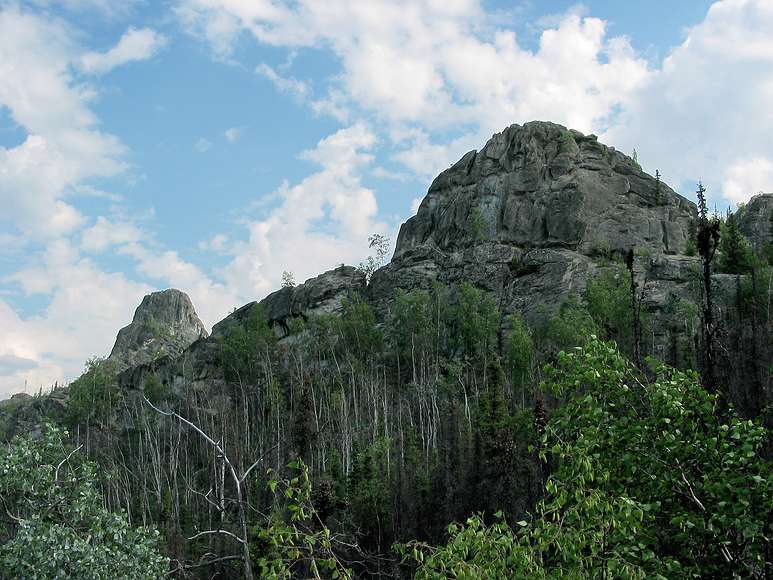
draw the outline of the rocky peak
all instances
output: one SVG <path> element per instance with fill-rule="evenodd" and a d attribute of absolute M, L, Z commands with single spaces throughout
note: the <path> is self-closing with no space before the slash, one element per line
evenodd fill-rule
<path fill-rule="evenodd" d="M 569 249 L 588 256 L 600 251 L 625 251 L 632 247 L 648 249 L 657 253 L 678 254 L 684 250 L 688 224 L 695 206 L 677 194 L 663 182 L 643 172 L 635 161 L 614 149 L 600 143 L 595 135 L 586 135 L 549 122 L 530 122 L 521 126 L 516 124 L 493 136 L 480 151 L 472 150 L 434 180 L 416 215 L 405 223 L 400 231 L 395 256 L 399 257 L 419 246 L 455 251 L 484 242 L 512 245 L 527 249 L 544 248 Z"/>
<path fill-rule="evenodd" d="M 198 339 L 207 336 L 207 331 L 198 316 L 188 295 L 176 289 L 168 289 L 163 291 L 155 292 L 145 296 L 135 312 L 131 323 L 119 331 L 109 359 L 116 363 L 119 370 L 148 362 L 161 356 L 178 354 Z"/>
<path fill-rule="evenodd" d="M 741 208 L 738 212 L 738 225 L 741 232 L 750 242 L 755 251 L 761 253 L 767 244 L 773 244 L 773 193 L 761 193 L 752 197 L 750 201 Z"/>

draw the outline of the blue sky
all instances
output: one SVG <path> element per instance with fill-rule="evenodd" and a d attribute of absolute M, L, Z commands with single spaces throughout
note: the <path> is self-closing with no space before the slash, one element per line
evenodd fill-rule
<path fill-rule="evenodd" d="M 409 217 L 435 174 L 509 124 L 544 118 L 599 135 L 603 141 L 629 153 L 636 147 L 642 165 L 690 197 L 699 178 L 721 208 L 773 187 L 773 7 L 771 0 L 688 1 L 684 2 L 411 0 L 130 0 L 0 0 L 0 305 L 0 394 L 42 387 L 77 376 L 87 356 L 107 354 L 118 329 L 129 322 L 135 306 L 146 292 L 172 286 L 188 292 L 208 327 L 244 302 L 261 298 L 278 287 L 284 269 L 301 281 L 340 263 L 357 263 L 368 255 L 367 236 L 377 231 L 394 238 L 400 223 Z"/>

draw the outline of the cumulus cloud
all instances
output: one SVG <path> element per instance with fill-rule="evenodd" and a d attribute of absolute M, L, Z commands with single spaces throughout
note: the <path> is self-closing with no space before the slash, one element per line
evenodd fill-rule
<path fill-rule="evenodd" d="M 215 281 L 202 269 L 181 257 L 178 252 L 170 250 L 156 250 L 142 243 L 129 243 L 120 247 L 117 251 L 132 257 L 136 262 L 138 272 L 156 281 L 161 282 L 160 286 L 180 288 L 189 295 L 202 321 L 209 326 L 223 318 L 235 307 L 240 306 L 248 300 L 238 294 L 236 286 L 228 285 Z"/>
<path fill-rule="evenodd" d="M 55 381 L 78 376 L 87 356 L 107 354 L 118 328 L 130 322 L 132 310 L 152 287 L 129 280 L 121 273 L 106 273 L 89 259 L 82 257 L 75 246 L 66 240 L 60 239 L 49 243 L 44 253 L 26 268 L 10 276 L 25 295 L 41 294 L 50 297 L 48 305 L 39 315 L 22 318 L 5 300 L 0 299 L 0 356 L 28 361 L 24 368 L 17 368 L 12 372 L 0 373 L 0 393 L 6 394 L 22 390 L 26 384 L 28 390 L 50 387 Z"/>
<path fill-rule="evenodd" d="M 403 0 L 375 0 L 365 3 L 348 0 L 331 0 L 322 4 L 308 0 L 290 3 L 267 0 L 182 0 L 178 11 L 188 29 L 206 38 L 221 53 L 245 31 L 261 43 L 287 48 L 310 47 L 333 51 L 342 69 L 330 79 L 328 95 L 310 103 L 313 109 L 344 121 L 357 111 L 374 117 L 391 129 L 411 127 L 422 131 L 397 142 L 397 159 L 424 179 L 454 161 L 471 146 L 480 146 L 490 135 L 512 123 L 541 118 L 560 122 L 587 132 L 609 126 L 614 112 L 648 81 L 652 71 L 624 37 L 608 37 L 604 20 L 584 16 L 575 9 L 554 20 L 542 34 L 536 51 L 521 47 L 514 32 L 498 26 L 477 0 L 448 2 Z M 304 91 L 302 81 L 283 78 L 264 64 L 258 70 L 285 90 Z M 457 133 L 449 141 L 447 130 Z"/>
<path fill-rule="evenodd" d="M 677 184 L 702 180 L 715 201 L 721 194 L 730 202 L 744 201 L 761 189 L 773 190 L 770 165 L 773 160 L 773 58 L 773 4 L 766 0 L 723 0 L 712 5 L 703 22 L 689 29 L 685 41 L 671 52 L 645 88 L 637 93 L 627 102 L 621 120 L 603 138 L 628 150 L 636 147 L 645 166 L 652 171 L 658 168 L 667 180 Z"/>
<path fill-rule="evenodd" d="M 104 74 L 119 66 L 132 62 L 146 60 L 152 58 L 167 44 L 167 40 L 164 36 L 149 28 L 135 29 L 130 27 L 114 47 L 105 52 L 89 52 L 81 56 L 80 67 L 85 72 L 95 74 Z"/>
<path fill-rule="evenodd" d="M 117 138 L 102 131 L 91 108 L 96 92 L 84 84 L 72 72 L 81 65 L 82 51 L 69 27 L 58 19 L 8 3 L 0 5 L 0 105 L 27 134 L 19 145 L 0 148 L 0 241 L 27 247 L 23 269 L 3 276 L 3 296 L 0 300 L 0 354 L 4 363 L 0 372 L 0 393 L 6 394 L 26 387 L 32 391 L 78 375 L 87 356 L 106 353 L 119 327 L 127 323 L 133 309 L 151 286 L 127 279 L 124 274 L 106 272 L 94 262 L 81 256 L 81 247 L 72 240 L 82 239 L 83 248 L 95 252 L 137 235 L 126 228 L 98 220 L 79 236 L 79 231 L 91 221 L 74 206 L 72 197 L 100 194 L 88 181 L 117 175 L 125 169 L 125 148 Z M 11 305 L 36 294 L 48 304 L 34 315 L 23 315 Z"/>
<path fill-rule="evenodd" d="M 773 191 L 773 155 L 771 158 L 755 157 L 747 159 L 741 159 L 725 171 L 723 183 L 723 191 L 726 199 L 736 204 L 746 202 L 752 196 L 763 191 Z"/>
<path fill-rule="evenodd" d="M 227 51 L 242 34 L 250 34 L 258 43 L 295 50 L 304 46 L 333 52 L 341 67 L 330 79 L 327 95 L 310 103 L 313 109 L 344 121 L 354 115 L 370 114 L 390 130 L 407 126 L 420 131 L 395 142 L 396 159 L 425 179 L 457 159 L 467 148 L 480 146 L 490 135 L 512 123 L 540 119 L 556 121 L 585 132 L 594 132 L 622 150 L 638 149 L 648 170 L 659 169 L 672 184 L 703 178 L 716 198 L 723 192 L 727 199 L 747 198 L 753 191 L 742 194 L 732 188 L 753 186 L 728 177 L 744 159 L 771 160 L 773 122 L 773 42 L 773 5 L 767 0 L 720 0 L 713 4 L 702 22 L 687 30 L 687 38 L 661 62 L 649 62 L 622 36 L 609 36 L 605 21 L 576 8 L 538 23 L 543 28 L 536 49 L 525 48 L 513 30 L 498 24 L 478 0 L 447 2 L 403 0 L 375 0 L 366 3 L 348 0 L 282 2 L 278 0 L 180 0 L 178 13 L 190 31 L 205 38 L 216 51 Z"/>
<path fill-rule="evenodd" d="M 0 222 L 33 236 L 52 237 L 72 231 L 83 223 L 83 218 L 67 199 L 75 187 L 87 179 L 114 175 L 126 168 L 122 159 L 125 149 L 118 139 L 99 130 L 96 118 L 88 105 L 94 94 L 73 80 L 69 68 L 77 58 L 77 49 L 66 29 L 62 25 L 22 11 L 12 5 L 0 9 L 0 106 L 5 106 L 15 122 L 27 132 L 26 139 L 16 147 L 0 147 L 0 204 L 3 208 Z"/>
<path fill-rule="evenodd" d="M 319 166 L 318 170 L 294 185 L 285 182 L 274 194 L 280 202 L 263 218 L 247 222 L 248 240 L 232 241 L 227 250 L 232 259 L 219 273 L 228 288 L 236 289 L 239 296 L 258 298 L 279 287 L 283 270 L 293 271 L 296 279 L 302 281 L 340 263 L 358 263 L 368 253 L 367 238 L 370 233 L 387 231 L 387 226 L 377 220 L 378 206 L 374 192 L 361 184 L 361 176 L 374 159 L 370 152 L 376 143 L 375 134 L 363 123 L 356 123 L 321 140 L 314 149 L 304 152 L 301 157 Z"/>
<path fill-rule="evenodd" d="M 81 248 L 88 252 L 97 253 L 101 253 L 113 246 L 129 243 L 135 243 L 140 241 L 146 236 L 136 225 L 130 222 L 119 220 L 111 220 L 103 216 L 99 216 L 94 224 L 83 231 L 81 235 Z"/>

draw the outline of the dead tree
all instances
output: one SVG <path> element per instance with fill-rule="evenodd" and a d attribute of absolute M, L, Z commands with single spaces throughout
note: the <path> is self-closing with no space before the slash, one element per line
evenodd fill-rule
<path fill-rule="evenodd" d="M 238 534 L 220 528 L 200 531 L 187 539 L 192 540 L 202 537 L 220 534 L 229 537 L 241 545 L 244 574 L 245 580 L 254 580 L 250 557 L 249 538 L 247 527 L 247 501 L 245 495 L 245 481 L 254 468 L 262 461 L 263 457 L 259 458 L 241 473 L 237 465 L 232 462 L 222 445 L 210 436 L 200 427 L 176 412 L 163 410 L 157 407 L 145 397 L 143 397 L 146 404 L 159 414 L 175 418 L 195 431 L 215 450 L 219 458 L 224 464 L 235 488 L 236 496 L 234 502 L 237 508 L 239 530 Z M 217 559 L 221 561 L 229 557 Z"/>

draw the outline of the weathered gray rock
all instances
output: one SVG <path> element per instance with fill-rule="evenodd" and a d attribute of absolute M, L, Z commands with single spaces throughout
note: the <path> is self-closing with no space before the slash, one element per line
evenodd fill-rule
<path fill-rule="evenodd" d="M 245 325 L 252 311 L 257 305 L 261 306 L 269 326 L 273 328 L 279 338 L 286 337 L 292 318 L 307 319 L 312 316 L 340 312 L 344 299 L 353 293 L 363 291 L 366 286 L 365 274 L 352 266 L 341 266 L 310 279 L 295 287 L 283 288 L 271 294 L 259 302 L 253 301 L 236 310 L 213 327 L 211 336 L 195 342 L 180 353 L 134 365 L 119 374 L 119 384 L 127 389 L 140 388 L 151 374 L 167 385 L 178 391 L 201 388 L 214 389 L 223 382 L 223 369 L 219 366 L 220 341 L 238 325 Z"/>
<path fill-rule="evenodd" d="M 374 275 L 368 292 L 377 305 L 386 303 L 397 288 L 427 287 L 436 281 L 447 285 L 467 281 L 494 292 L 504 312 L 521 311 L 529 318 L 542 306 L 550 309 L 584 288 L 588 275 L 594 272 L 604 257 L 621 256 L 630 249 L 660 257 L 680 255 L 685 249 L 689 224 L 696 207 L 659 180 L 645 174 L 632 159 L 598 142 L 594 135 L 587 136 L 552 123 L 534 122 L 512 126 L 493 136 L 480 152 L 472 151 L 434 180 L 416 215 L 401 226 L 393 261 Z"/>
<path fill-rule="evenodd" d="M 343 300 L 354 292 L 362 292 L 366 286 L 365 274 L 355 267 L 343 265 L 323 273 L 297 286 L 283 288 L 270 294 L 260 302 L 269 325 L 274 328 L 280 337 L 286 336 L 290 320 L 297 317 L 307 319 L 311 316 L 339 312 L 341 308 Z M 244 324 L 256 302 L 251 302 L 236 310 L 223 320 L 213 326 L 213 336 L 225 335 L 234 324 Z"/>
<path fill-rule="evenodd" d="M 737 216 L 739 229 L 744 236 L 749 240 L 753 248 L 756 252 L 761 253 L 767 244 L 773 244 L 773 193 L 762 193 L 752 197 L 750 201 L 738 211 Z"/>
<path fill-rule="evenodd" d="M 523 249 L 544 248 L 569 249 L 587 255 L 610 251 L 626 251 L 630 248 L 647 248 L 657 253 L 676 254 L 685 250 L 688 223 L 694 212 L 694 205 L 676 193 L 665 184 L 644 173 L 632 159 L 598 142 L 595 136 L 586 136 L 551 123 L 533 122 L 522 126 L 513 125 L 493 137 L 480 152 L 472 151 L 434 180 L 416 215 L 405 223 L 400 230 L 395 255 L 396 260 L 417 246 L 433 247 L 446 252 L 456 251 L 484 242 L 512 245 Z"/>
<path fill-rule="evenodd" d="M 145 296 L 135 312 L 132 322 L 118 332 L 115 344 L 108 359 L 115 364 L 118 371 L 165 356 L 176 356 L 198 339 L 207 336 L 206 328 L 197 315 L 188 295 L 178 290 L 168 289 Z"/>

